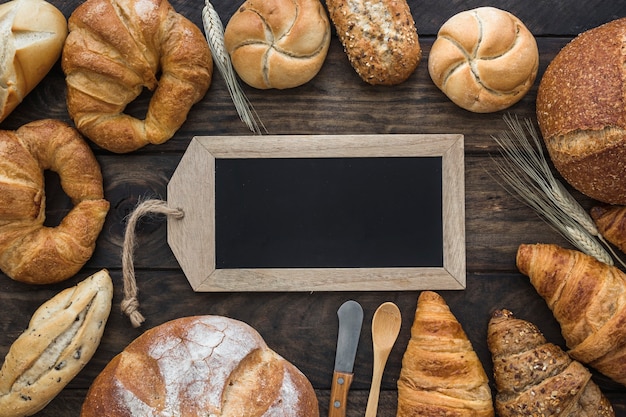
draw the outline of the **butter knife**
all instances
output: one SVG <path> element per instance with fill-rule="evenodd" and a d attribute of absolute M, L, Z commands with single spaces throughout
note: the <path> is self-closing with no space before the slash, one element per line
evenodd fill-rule
<path fill-rule="evenodd" d="M 357 301 L 349 300 L 342 304 L 337 312 L 339 323 L 335 363 L 331 388 L 329 410 L 328 417 L 344 417 L 346 413 L 346 404 L 349 389 L 353 379 L 353 368 L 360 336 L 363 317 L 363 311 L 361 306 Z"/>

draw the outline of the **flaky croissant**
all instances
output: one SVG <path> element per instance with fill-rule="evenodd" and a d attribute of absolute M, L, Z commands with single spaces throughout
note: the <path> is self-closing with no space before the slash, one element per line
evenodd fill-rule
<path fill-rule="evenodd" d="M 14 280 L 34 284 L 46 284 L 62 281 L 75 275 L 92 255 L 110 205 L 104 197 L 102 176 L 98 162 L 86 142 L 74 128 L 58 120 L 46 119 L 25 124 L 15 131 L 0 131 L 0 269 Z M 59 175 L 63 189 L 74 205 L 57 227 L 45 226 L 45 199 L 44 170 L 51 170 Z"/>
<path fill-rule="evenodd" d="M 517 250 L 517 265 L 520 271 L 529 277 L 532 284 L 540 295 L 544 298 L 560 325 L 562 333 L 572 358 L 592 367 L 617 382 L 626 385 L 626 275 L 616 267 L 607 265 L 579 251 L 567 249 L 551 244 L 539 244 L 527 245 L 523 244 Z"/>
<path fill-rule="evenodd" d="M 604 417 L 614 416 L 614 412 L 610 403 L 591 379 L 591 374 L 580 362 L 574 361 L 558 346 L 548 342 L 536 326 L 528 321 L 515 318 L 509 310 L 499 310 L 493 313 L 488 326 L 488 346 L 492 355 L 496 388 L 496 411 L 500 417 L 525 416 L 553 416 Z"/>
<path fill-rule="evenodd" d="M 103 148 L 118 153 L 129 152 L 149 144 L 159 144 L 169 140 L 185 121 L 191 107 L 205 95 L 211 82 L 212 72 L 212 59 L 209 47 L 204 36 L 197 26 L 173 9 L 167 0 L 87 0 L 75 9 L 68 21 L 70 30 L 62 54 L 62 67 L 66 75 L 68 112 L 81 133 Z M 144 121 L 123 113 L 128 104 L 141 94 L 143 88 L 154 90 Z"/>
<path fill-rule="evenodd" d="M 618 248 L 624 253 L 626 253 L 626 206 L 601 205 L 594 207 L 590 210 L 590 214 L 598 230 L 603 237 Z"/>
<path fill-rule="evenodd" d="M 488 383 L 488 378 L 481 363 L 464 331 L 444 300 L 438 293 L 425 291 L 420 294 L 413 324 L 411 330 L 411 337 L 403 357 L 400 377 L 398 381 L 398 417 L 451 415 L 458 416 L 488 417 L 494 415 L 491 392 Z"/>

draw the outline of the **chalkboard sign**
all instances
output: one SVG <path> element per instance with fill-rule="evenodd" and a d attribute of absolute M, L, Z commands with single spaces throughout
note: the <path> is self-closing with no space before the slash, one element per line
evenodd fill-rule
<path fill-rule="evenodd" d="M 390 267 L 443 266 L 441 191 L 441 158 L 402 158 L 334 158 L 220 159 L 216 161 L 215 201 L 216 268 L 269 268 Z"/>
<path fill-rule="evenodd" d="M 195 291 L 290 291 L 461 289 L 465 286 L 464 163 L 463 135 L 329 135 L 325 136 L 273 136 L 195 137 L 168 185 L 168 205 L 183 210 L 184 218 L 168 220 L 168 242 Z"/>

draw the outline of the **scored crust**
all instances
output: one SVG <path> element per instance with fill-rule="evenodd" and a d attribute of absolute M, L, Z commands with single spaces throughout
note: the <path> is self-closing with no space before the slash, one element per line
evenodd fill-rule
<path fill-rule="evenodd" d="M 284 416 L 315 417 L 319 416 L 317 400 L 310 382 L 297 368 L 270 349 L 255 330 L 243 322 L 219 316 L 197 316 L 176 319 L 146 331 L 110 362 L 92 384 L 82 409 L 81 417 L 93 417 L 107 415 L 122 417 L 138 415 L 176 415 L 181 417 L 203 415 L 238 416 Z"/>

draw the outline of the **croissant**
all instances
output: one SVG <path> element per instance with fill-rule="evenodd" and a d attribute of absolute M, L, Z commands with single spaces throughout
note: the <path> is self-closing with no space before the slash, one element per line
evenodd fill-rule
<path fill-rule="evenodd" d="M 545 300 L 559 323 L 571 357 L 594 368 L 615 381 L 626 386 L 626 274 L 617 268 L 598 261 L 594 258 L 579 251 L 567 249 L 551 244 L 520 245 L 517 254 L 517 265 L 520 271 L 529 277 L 530 281 L 537 291 Z"/>
<path fill-rule="evenodd" d="M 593 417 L 614 416 L 614 412 L 610 403 L 591 379 L 591 374 L 580 362 L 574 361 L 558 346 L 548 342 L 536 326 L 528 321 L 515 318 L 509 310 L 496 310 L 488 324 L 488 347 L 492 355 L 494 376 L 497 394 L 495 399 L 496 411 L 500 417 L 521 416 L 564 416 Z"/>
<path fill-rule="evenodd" d="M 62 67 L 66 77 L 68 113 L 81 133 L 103 148 L 118 153 L 130 152 L 148 144 L 160 144 L 170 139 L 186 119 L 191 107 L 205 95 L 211 82 L 212 72 L 212 58 L 208 44 L 199 28 L 172 8 L 166 0 L 87 0 L 75 9 L 68 21 L 70 31 L 62 53 Z M 144 121 L 123 113 L 128 103 L 140 95 L 144 87 L 154 91 Z M 157 81 L 157 73 L 162 74 Z"/>
<path fill-rule="evenodd" d="M 413 324 L 411 330 L 411 337 L 403 357 L 400 377 L 397 383 L 398 391 L 397 417 L 422 416 L 461 416 L 485 417 L 494 416 L 491 392 L 488 383 L 488 378 L 481 363 L 464 331 L 444 300 L 438 293 L 425 291 L 420 294 Z"/>
<path fill-rule="evenodd" d="M 626 206 L 622 206 L 601 205 L 601 206 L 592 207 L 590 214 L 600 234 L 608 241 L 613 244 L 624 253 L 626 253 Z"/>
<path fill-rule="evenodd" d="M 59 120 L 45 119 L 25 124 L 15 131 L 0 131 L 0 269 L 12 279 L 32 284 L 45 284 L 58 282 L 71 277 L 79 271 L 92 255 L 110 205 L 104 197 L 103 182 L 99 164 L 87 143 L 74 128 Z M 51 170 L 59 175 L 62 188 L 74 206 L 56 228 L 45 225 L 45 199 L 44 170 Z"/>

